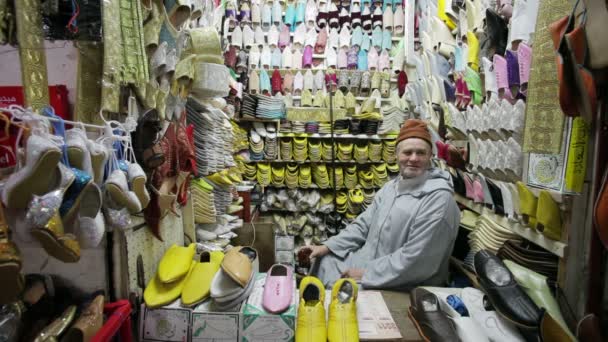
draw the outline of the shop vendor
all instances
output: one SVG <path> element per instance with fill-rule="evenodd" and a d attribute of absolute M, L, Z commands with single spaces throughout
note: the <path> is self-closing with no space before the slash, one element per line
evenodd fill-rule
<path fill-rule="evenodd" d="M 456 237 L 459 224 L 459 210 L 453 196 L 453 190 L 449 173 L 431 166 L 432 142 L 427 125 L 423 121 L 410 119 L 403 124 L 398 137 L 396 151 L 400 175 L 383 186 L 378 192 L 370 206 L 339 234 L 325 241 L 323 245 L 304 247 L 310 249 L 310 256 L 315 262 L 312 272 L 320 278 L 326 286 L 331 286 L 338 279 L 344 277 L 354 278 L 365 288 L 405 289 L 421 285 L 441 286 L 446 284 L 449 260 Z"/>

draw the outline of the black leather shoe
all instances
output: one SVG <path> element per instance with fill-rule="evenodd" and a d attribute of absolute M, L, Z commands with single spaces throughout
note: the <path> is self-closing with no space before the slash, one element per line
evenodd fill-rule
<path fill-rule="evenodd" d="M 494 11 L 490 9 L 486 9 L 486 27 L 487 41 L 482 43 L 482 45 L 490 44 L 490 49 L 493 47 L 496 54 L 503 56 L 507 47 L 508 35 L 508 26 L 506 21 L 499 15 Z"/>
<path fill-rule="evenodd" d="M 481 286 L 497 312 L 515 324 L 524 328 L 537 329 L 541 316 L 541 311 L 538 307 L 516 282 L 512 274 L 502 261 L 490 252 L 486 250 L 482 250 L 475 254 L 474 261 L 475 269 Z"/>
<path fill-rule="evenodd" d="M 436 295 L 422 288 L 415 288 L 410 293 L 410 297 L 411 305 L 409 309 L 409 315 L 422 338 L 426 341 L 437 342 L 441 341 L 450 342 L 456 342 L 460 341 L 453 323 L 440 308 L 439 300 Z"/>

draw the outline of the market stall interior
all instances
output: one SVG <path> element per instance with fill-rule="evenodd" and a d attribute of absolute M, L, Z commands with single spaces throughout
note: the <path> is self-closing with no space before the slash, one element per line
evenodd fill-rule
<path fill-rule="evenodd" d="M 608 7 L 600 0 L 155 0 L 0 1 L 0 223 L 0 341 L 378 341 L 603 341 L 607 335 L 606 255 L 608 223 L 606 87 Z"/>

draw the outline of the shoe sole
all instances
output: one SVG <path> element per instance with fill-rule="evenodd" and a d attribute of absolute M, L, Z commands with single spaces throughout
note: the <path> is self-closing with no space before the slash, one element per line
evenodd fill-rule
<path fill-rule="evenodd" d="M 412 313 L 412 309 L 411 306 L 408 310 L 408 315 L 410 319 L 414 324 L 419 334 L 425 342 L 431 342 L 431 340 L 425 335 L 424 334 L 420 326 L 417 321 L 414 317 Z"/>
<path fill-rule="evenodd" d="M 130 213 L 137 213 L 139 210 L 139 208 L 131 202 L 125 192 L 120 189 L 120 187 L 115 184 L 110 183 L 106 183 L 106 188 L 110 195 L 113 201 L 119 206 L 127 208 Z"/>
<path fill-rule="evenodd" d="M 0 279 L 3 279 L 2 284 L 0 288 L 0 303 L 8 303 L 16 301 L 23 290 L 24 286 L 24 281 L 23 277 L 21 273 L 21 265 L 16 262 L 13 261 L 9 262 L 4 262 L 0 263 Z"/>
<path fill-rule="evenodd" d="M 53 172 L 49 172 L 49 170 L 54 170 L 58 163 L 61 157 L 61 151 L 48 151 L 43 154 L 33 168 L 31 173 L 23 178 L 17 185 L 15 185 L 7 195 L 7 200 L 6 207 L 11 208 L 27 208 L 33 194 L 37 195 L 41 195 L 49 190 L 50 178 L 53 176 Z"/>
<path fill-rule="evenodd" d="M 71 263 L 78 262 L 80 258 L 79 252 L 77 253 L 72 251 L 64 245 L 61 242 L 53 233 L 44 228 L 40 228 L 32 231 L 32 235 L 39 241 L 46 252 L 51 256 L 59 260 L 67 263 Z"/>
<path fill-rule="evenodd" d="M 146 189 L 146 178 L 144 177 L 135 177 L 132 181 L 133 191 L 136 195 L 140 202 L 142 206 L 142 208 L 146 208 L 148 205 L 150 201 L 150 196 L 147 190 Z"/>

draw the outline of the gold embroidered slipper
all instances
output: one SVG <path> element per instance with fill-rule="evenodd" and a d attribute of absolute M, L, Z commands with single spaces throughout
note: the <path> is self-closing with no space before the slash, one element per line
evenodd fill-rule
<path fill-rule="evenodd" d="M 0 283 L 0 304 L 6 304 L 16 301 L 24 288 L 24 280 L 21 271 L 22 261 L 18 247 L 10 240 L 10 230 L 5 219 L 3 206 L 0 203 L 0 279 L 3 279 Z"/>

